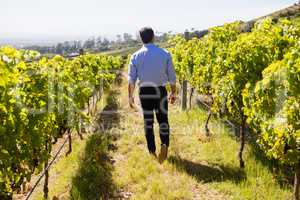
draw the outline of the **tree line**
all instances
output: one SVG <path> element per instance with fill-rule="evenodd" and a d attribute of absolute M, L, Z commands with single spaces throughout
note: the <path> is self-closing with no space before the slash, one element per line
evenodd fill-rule
<path fill-rule="evenodd" d="M 53 54 L 66 55 L 79 53 L 81 49 L 96 53 L 106 51 L 115 50 L 140 46 L 141 42 L 138 36 L 134 37 L 132 34 L 126 33 L 116 35 L 116 39 L 112 40 L 105 37 L 100 36 L 96 37 L 92 37 L 86 40 L 81 41 L 81 40 L 66 41 L 58 43 L 54 45 L 49 46 L 41 45 L 36 45 L 26 46 L 25 49 L 34 50 L 39 52 L 42 54 Z M 171 32 L 165 33 L 161 33 L 157 32 L 156 37 L 156 42 L 161 43 L 167 41 Z"/>

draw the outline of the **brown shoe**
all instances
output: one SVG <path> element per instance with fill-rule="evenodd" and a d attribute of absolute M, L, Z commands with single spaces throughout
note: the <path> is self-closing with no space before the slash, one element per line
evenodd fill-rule
<path fill-rule="evenodd" d="M 156 159 L 157 159 L 157 156 L 155 152 L 150 152 L 150 155 Z"/>
<path fill-rule="evenodd" d="M 167 157 L 168 149 L 168 147 L 164 144 L 161 145 L 161 150 L 159 156 L 159 163 L 161 163 L 165 161 Z"/>

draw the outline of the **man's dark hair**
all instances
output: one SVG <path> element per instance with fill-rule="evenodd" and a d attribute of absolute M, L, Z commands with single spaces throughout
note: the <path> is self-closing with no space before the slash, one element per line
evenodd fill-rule
<path fill-rule="evenodd" d="M 154 37 L 154 32 L 152 28 L 148 27 L 143 27 L 145 28 L 142 28 L 139 32 L 141 39 L 144 44 L 150 43 L 153 39 Z"/>

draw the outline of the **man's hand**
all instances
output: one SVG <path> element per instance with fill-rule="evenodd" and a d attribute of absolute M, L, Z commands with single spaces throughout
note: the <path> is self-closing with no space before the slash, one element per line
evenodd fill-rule
<path fill-rule="evenodd" d="M 132 96 L 130 97 L 129 98 L 129 104 L 131 108 L 135 108 L 135 104 L 134 97 Z"/>
<path fill-rule="evenodd" d="M 176 102 L 176 94 L 175 93 L 171 93 L 169 96 L 169 101 L 172 105 L 173 104 Z"/>
<path fill-rule="evenodd" d="M 134 94 L 135 84 L 131 83 L 129 83 L 128 86 L 128 90 L 129 104 L 131 108 L 135 108 L 136 107 L 135 104 L 133 94 Z"/>
<path fill-rule="evenodd" d="M 171 84 L 171 93 L 169 97 L 169 101 L 172 105 L 173 104 L 176 102 L 176 85 L 175 84 Z"/>

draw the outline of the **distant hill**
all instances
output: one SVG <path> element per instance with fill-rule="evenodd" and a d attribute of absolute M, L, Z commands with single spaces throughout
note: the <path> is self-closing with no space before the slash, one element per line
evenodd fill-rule
<path fill-rule="evenodd" d="M 291 18 L 300 16 L 300 3 L 296 3 L 298 4 L 294 4 L 294 5 L 280 10 L 265 16 L 263 16 L 259 18 L 254 20 L 255 21 L 259 20 L 260 19 L 268 17 L 272 17 L 273 19 L 277 19 L 283 17 L 291 17 Z"/>
<path fill-rule="evenodd" d="M 300 17 L 300 0 L 299 3 L 297 3 L 293 5 L 283 9 L 277 11 L 266 15 L 255 19 L 249 20 L 251 21 L 245 22 L 241 21 L 241 27 L 240 27 L 243 32 L 250 32 L 256 22 L 265 18 L 270 17 L 275 21 L 276 21 L 280 18 L 287 18 L 291 19 L 295 18 Z M 207 29 L 199 31 L 195 31 L 191 33 L 193 37 L 194 36 L 200 38 L 207 34 L 210 31 Z"/>
<path fill-rule="evenodd" d="M 36 35 L 32 34 L 34 35 L 28 35 L 20 36 L 14 35 L 10 36 L 6 35 L 1 35 L 0 38 L 0 45 L 11 45 L 15 47 L 16 48 L 24 48 L 24 47 L 36 45 L 41 46 L 51 46 L 56 45 L 65 41 L 80 40 L 85 40 L 90 37 L 86 36 L 69 36 L 65 35 L 59 36 L 39 35 L 40 34 Z"/>
<path fill-rule="evenodd" d="M 39 39 L 33 38 L 32 39 L 26 38 L 0 38 L 0 45 L 11 45 L 17 48 L 22 48 L 26 46 L 33 45 L 39 45 L 43 46 L 44 45 L 48 46 L 49 45 L 53 45 L 57 43 L 57 40 L 52 41 Z"/>
<path fill-rule="evenodd" d="M 256 22 L 265 18 L 270 17 L 275 21 L 279 19 L 280 18 L 295 18 L 300 16 L 300 3 L 297 3 L 292 6 L 282 9 L 267 15 L 254 19 L 244 23 L 242 29 L 243 31 L 247 31 L 246 32 L 251 30 Z"/>

